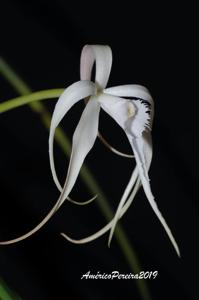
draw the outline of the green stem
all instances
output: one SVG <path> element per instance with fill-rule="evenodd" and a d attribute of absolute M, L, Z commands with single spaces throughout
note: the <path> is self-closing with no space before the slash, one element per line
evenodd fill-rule
<path fill-rule="evenodd" d="M 21 298 L 10 290 L 2 279 L 0 279 L 0 300 L 21 300 Z"/>
<path fill-rule="evenodd" d="M 38 97 L 43 95 L 42 99 L 58 97 L 63 90 L 64 89 L 57 89 L 55 90 L 50 90 L 37 92 L 32 94 L 25 97 L 20 97 L 21 101 L 18 106 L 29 103 L 28 104 L 32 110 L 39 114 L 41 121 L 45 126 L 49 130 L 51 120 L 51 116 L 43 104 L 39 102 L 30 102 L 33 101 L 39 100 Z M 105 195 L 94 178 L 89 169 L 84 165 L 80 173 L 81 178 L 87 187 L 90 192 L 94 194 L 98 194 L 97 203 L 101 211 L 105 217 L 109 221 L 113 217 L 113 213 L 108 203 L 107 199 Z M 134 273 L 138 273 L 141 269 L 137 256 L 124 231 L 121 225 L 119 223 L 115 231 L 115 236 L 120 247 L 131 269 Z M 10 67 L 1 57 L 0 59 L 0 73 L 3 77 L 7 79 L 8 81 L 19 94 L 24 95 L 30 94 L 31 90 L 26 84 Z M 70 158 L 71 149 L 71 145 L 67 137 L 59 126 L 56 131 L 55 138 L 56 141 L 65 154 Z M 145 280 L 136 280 L 141 298 L 144 300 L 149 300 L 151 299 L 147 285 Z M 11 100 L 9 105 L 9 100 L 1 104 L 0 109 L 1 112 L 5 112 L 7 106 L 8 110 L 17 107 L 17 98 Z"/>
<path fill-rule="evenodd" d="M 6 112 L 13 109 L 27 104 L 32 105 L 33 105 L 33 103 L 32 102 L 44 100 L 49 99 L 58 98 L 64 90 L 65 89 L 51 89 L 49 90 L 44 90 L 36 92 L 26 95 L 14 98 L 9 100 L 2 103 L 0 103 L 0 113 Z M 37 107 L 37 105 L 35 106 L 36 103 L 34 103 L 34 108 L 35 107 Z M 41 106 L 39 106 L 40 108 L 41 110 Z"/>

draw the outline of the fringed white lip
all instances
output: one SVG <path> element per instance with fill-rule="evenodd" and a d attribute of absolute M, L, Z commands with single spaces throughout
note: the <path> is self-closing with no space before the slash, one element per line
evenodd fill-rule
<path fill-rule="evenodd" d="M 68 198 L 71 191 L 76 181 L 85 158 L 93 146 L 98 135 L 99 114 L 101 108 L 116 121 L 126 134 L 131 146 L 136 162 L 136 166 L 121 199 L 114 217 L 106 226 L 94 234 L 84 239 L 76 240 L 63 233 L 62 234 L 65 238 L 74 243 L 87 243 L 99 237 L 110 229 L 109 242 L 109 246 L 111 241 L 117 221 L 122 217 L 129 207 L 133 200 L 139 188 L 140 184 L 142 184 L 145 194 L 152 208 L 165 230 L 178 255 L 180 256 L 180 252 L 177 244 L 166 222 L 158 208 L 153 196 L 149 182 L 148 171 L 151 163 L 152 155 L 151 131 L 154 113 L 154 105 L 153 100 L 149 92 L 145 87 L 138 85 L 124 85 L 110 88 L 106 88 L 110 73 L 112 64 L 112 52 L 109 46 L 95 45 L 86 45 L 82 50 L 80 66 L 80 74 L 81 80 L 73 84 L 67 88 L 60 97 L 56 105 L 52 116 L 49 139 L 49 149 L 50 165 L 54 182 L 61 193 L 59 198 L 53 208 L 43 220 L 32 230 L 24 235 L 12 240 L 0 242 L 1 245 L 9 244 L 17 242 L 27 238 L 39 230 L 53 215 Z M 53 150 L 53 145 L 55 130 L 63 118 L 74 104 L 85 97 L 88 101 L 76 128 L 73 136 L 71 157 L 65 182 L 63 188 L 60 184 L 55 170 Z M 96 66 L 95 82 L 91 82 L 91 75 L 94 62 Z M 111 149 L 117 153 L 117 149 Z M 119 156 L 123 154 L 118 151 Z M 109 148 L 110 145 L 106 142 Z"/>

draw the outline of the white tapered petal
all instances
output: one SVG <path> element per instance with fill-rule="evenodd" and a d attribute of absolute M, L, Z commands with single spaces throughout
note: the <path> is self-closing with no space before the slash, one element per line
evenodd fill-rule
<path fill-rule="evenodd" d="M 4 245 L 13 244 L 21 241 L 26 239 L 34 234 L 42 228 L 50 219 L 55 213 L 59 207 L 60 202 L 62 199 L 62 194 L 61 194 L 58 200 L 51 210 L 50 211 L 42 221 L 36 226 L 31 230 L 25 234 L 16 238 L 9 240 L 5 241 L 1 241 L 0 244 L 0 245 Z"/>
<path fill-rule="evenodd" d="M 105 226 L 95 233 L 85 238 L 79 239 L 74 239 L 70 237 L 64 233 L 61 233 L 62 236 L 69 241 L 76 244 L 82 244 L 90 242 L 98 238 L 103 235 L 109 230 L 110 230 L 113 225 L 114 219 L 114 218 L 109 222 Z M 132 202 L 139 188 L 140 184 L 140 180 L 138 178 L 129 198 L 122 208 L 120 212 L 119 218 L 120 218 L 125 214 Z M 135 168 L 134 172 L 137 172 Z"/>
<path fill-rule="evenodd" d="M 99 86 L 102 90 L 106 87 L 109 77 L 111 69 L 112 63 L 112 52 L 110 47 L 105 45 L 85 45 L 83 49 L 81 54 L 80 67 L 80 76 L 81 80 L 91 80 L 91 76 L 92 70 L 94 63 L 96 64 L 95 81 Z"/>
<path fill-rule="evenodd" d="M 85 238 L 79 239 L 74 239 L 70 237 L 64 233 L 61 233 L 62 236 L 69 241 L 76 244 L 82 244 L 90 242 L 100 237 L 106 233 L 106 232 L 112 228 L 115 220 L 115 216 L 110 222 L 108 222 L 106 226 L 105 226 L 95 233 Z M 144 147 L 143 149 L 146 163 L 147 171 L 149 168 L 151 163 L 152 155 L 152 147 L 151 136 L 149 132 L 145 133 L 144 134 Z M 135 185 L 132 190 L 129 197 L 126 202 L 121 209 L 119 213 L 119 219 L 123 217 L 123 216 L 127 211 L 131 205 L 140 187 L 140 180 L 139 177 L 136 181 Z M 138 171 L 137 166 L 134 172 Z"/>
<path fill-rule="evenodd" d="M 52 173 L 53 178 L 56 185 L 59 190 L 62 191 L 62 188 L 57 177 L 56 171 L 55 169 L 53 151 L 53 146 L 54 136 L 56 128 L 59 124 L 65 115 L 76 102 L 95 93 L 95 86 L 92 82 L 86 81 L 80 81 L 73 84 L 67 88 L 66 89 L 62 94 L 59 99 L 55 107 L 52 117 L 50 129 L 49 142 L 49 151 L 50 165 Z"/>
<path fill-rule="evenodd" d="M 143 99 L 148 101 L 151 103 L 153 102 L 152 98 L 148 90 L 148 89 L 143 86 L 134 84 L 130 84 L 132 85 L 124 85 L 108 88 L 105 89 L 104 92 L 105 93 L 115 96 L 122 97 L 133 97 Z"/>
<path fill-rule="evenodd" d="M 117 209 L 116 213 L 114 217 L 112 226 L 111 227 L 111 231 L 109 237 L 109 246 L 113 235 L 116 224 L 119 219 L 126 211 L 130 206 L 140 186 L 140 179 L 137 177 L 135 186 L 134 187 L 127 201 L 124 197 L 124 194 Z M 143 137 L 143 148 L 144 160 L 146 164 L 147 171 L 149 170 L 152 158 L 152 143 L 151 136 L 150 132 L 144 132 Z M 137 166 L 132 175 L 132 181 L 134 181 L 133 177 L 135 172 L 135 170 L 138 175 L 138 171 Z M 131 185 L 131 179 L 129 183 L 128 185 Z M 125 206 L 124 204 L 125 202 Z"/>
<path fill-rule="evenodd" d="M 84 160 L 86 156 L 93 146 L 95 141 L 97 137 L 98 132 L 99 118 L 100 106 L 96 98 L 98 97 L 92 96 L 88 102 L 83 112 L 79 122 L 77 126 L 73 136 L 72 149 L 68 171 L 64 189 L 62 203 L 63 203 L 71 191 L 75 183 L 79 173 Z"/>
<path fill-rule="evenodd" d="M 159 220 L 163 226 L 167 234 L 177 253 L 179 257 L 181 255 L 180 254 L 178 246 L 171 232 L 171 231 L 162 215 L 158 208 L 153 195 L 151 191 L 151 189 L 149 181 L 148 172 L 146 164 L 146 158 L 144 154 L 144 142 L 143 137 L 139 138 L 135 138 L 130 136 L 128 136 L 134 153 L 137 165 L 139 172 L 139 174 L 142 184 L 144 190 L 147 198 L 152 208 Z"/>
<path fill-rule="evenodd" d="M 99 195 L 96 195 L 91 198 L 85 201 L 80 201 L 82 202 L 78 201 L 77 201 L 68 196 L 66 198 L 68 201 L 72 203 L 77 205 L 82 206 L 89 204 L 94 201 L 97 197 Z"/>
<path fill-rule="evenodd" d="M 51 218 L 56 212 L 59 208 L 61 204 L 62 202 L 63 204 L 63 196 L 65 191 L 63 190 L 59 198 L 56 203 L 50 211 L 42 221 L 36 226 L 31 230 L 25 234 L 16 238 L 10 240 L 4 241 L 0 241 L 0 245 L 6 245 L 13 244 L 19 242 L 28 238 L 34 234 L 42 228 Z M 93 198 L 86 202 L 81 203 L 77 203 L 80 205 L 87 204 L 94 200 L 96 197 L 97 196 L 93 197 Z M 70 199 L 70 201 L 74 203 L 74 200 Z M 75 204 L 77 204 L 76 202 Z"/>
<path fill-rule="evenodd" d="M 127 200 L 130 193 L 131 192 L 134 185 L 138 178 L 138 170 L 139 169 L 135 168 L 132 174 L 129 182 L 125 190 L 121 199 L 118 207 L 114 217 L 109 237 L 108 244 L 110 247 L 110 242 L 111 242 L 114 231 L 118 220 L 119 220 L 121 213 L 122 208 Z"/>
<path fill-rule="evenodd" d="M 146 165 L 147 170 L 148 172 L 151 164 L 152 156 L 152 142 L 151 133 L 149 132 L 144 132 L 143 135 L 143 149 Z M 136 193 L 141 185 L 140 179 L 139 176 L 136 182 L 135 186 L 130 195 L 127 201 L 122 209 L 122 216 L 130 206 L 133 200 Z"/>
<path fill-rule="evenodd" d="M 86 156 L 92 147 L 94 143 L 97 136 L 99 115 L 100 108 L 96 98 L 91 96 L 91 100 L 88 103 L 84 110 L 78 125 L 75 131 L 73 138 L 73 146 L 72 151 L 68 173 L 63 189 L 59 198 L 55 205 L 47 215 L 37 226 L 27 233 L 17 238 L 11 240 L 0 242 L 0 245 L 12 244 L 23 240 L 29 237 L 35 233 L 43 227 L 49 220 L 59 208 L 68 196 L 72 189 L 74 185 L 78 175 L 81 167 Z"/>
<path fill-rule="evenodd" d="M 135 186 L 133 190 L 132 188 L 137 180 L 138 182 L 138 171 L 137 166 L 134 171 L 127 187 L 123 195 L 118 207 L 112 223 L 111 230 L 109 237 L 109 246 L 117 223 L 125 207 L 128 209 L 132 202 L 139 187 L 139 185 L 140 179 L 138 183 Z M 151 163 L 152 155 L 152 146 L 151 135 L 149 132 L 145 132 L 143 136 L 143 151 L 144 159 L 146 166 L 148 172 Z M 129 192 L 132 190 L 130 197 L 129 194 Z M 127 199 L 128 195 L 129 197 L 128 200 Z M 123 204 L 126 203 L 126 205 Z"/>

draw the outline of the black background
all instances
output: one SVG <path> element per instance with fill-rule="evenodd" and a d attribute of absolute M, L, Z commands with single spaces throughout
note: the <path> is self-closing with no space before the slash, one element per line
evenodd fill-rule
<path fill-rule="evenodd" d="M 155 118 L 153 132 L 154 154 L 150 174 L 152 189 L 159 207 L 172 230 L 181 250 L 182 258 L 178 259 L 165 233 L 151 209 L 142 190 L 123 219 L 122 224 L 139 257 L 143 270 L 158 270 L 159 274 L 156 279 L 147 281 L 153 299 L 197 299 L 198 253 L 197 236 L 198 218 L 197 160 L 198 148 L 197 137 L 198 131 L 197 86 L 193 81 L 196 68 L 195 20 L 192 6 L 181 5 L 175 7 L 164 4 L 148 6 L 138 2 L 113 4 L 108 8 L 106 3 L 94 2 L 90 4 L 64 1 L 34 1 L 36 2 L 8 1 L 1 1 L 0 14 L 0 54 L 26 81 L 35 90 L 66 87 L 79 79 L 79 60 L 81 49 L 85 44 L 109 44 L 113 51 L 113 65 L 109 86 L 131 83 L 139 83 L 147 86 L 155 99 Z M 97 205 L 93 204 L 87 207 L 75 207 L 67 203 L 40 232 L 23 242 L 13 245 L 0 248 L 0 275 L 24 300 L 85 299 L 140 299 L 135 283 L 131 281 L 80 281 L 81 276 L 89 270 L 93 273 L 117 270 L 124 274 L 131 271 L 114 238 L 110 250 L 107 246 L 108 234 L 90 244 L 77 246 L 69 243 L 59 236 L 58 232 L 63 231 L 75 237 L 83 237 L 102 227 L 106 222 Z M 1 139 L 0 154 L 0 232 L 1 239 L 8 239 L 20 235 L 35 226 L 52 206 L 59 195 L 51 178 L 48 159 L 48 134 L 41 124 L 38 117 L 26 106 L 0 116 Z M 95 147 L 88 157 L 87 164 L 108 196 L 111 205 L 115 210 L 131 172 L 130 162 L 112 154 L 97 141 Z M 100 129 L 114 145 L 125 151 L 131 151 L 120 129 L 102 113 Z M 62 124 L 70 138 L 84 105 L 82 103 L 73 108 Z M 1 102 L 18 95 L 4 79 L 0 77 L 0 98 Z M 63 181 L 67 169 L 67 161 L 57 146 L 56 151 L 56 164 Z M 72 194 L 75 199 L 84 199 L 91 196 L 84 185 L 79 181 Z M 48 109 L 52 112 L 55 101 L 51 100 L 46 102 Z"/>

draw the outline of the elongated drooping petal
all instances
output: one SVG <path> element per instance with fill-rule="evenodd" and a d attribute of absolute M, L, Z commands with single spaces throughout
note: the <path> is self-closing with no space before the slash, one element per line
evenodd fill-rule
<path fill-rule="evenodd" d="M 26 239 L 27 238 L 31 236 L 42 228 L 50 219 L 53 216 L 57 210 L 59 206 L 59 204 L 62 198 L 62 194 L 61 194 L 58 200 L 51 210 L 50 211 L 42 221 L 36 226 L 31 230 L 25 234 L 19 237 L 9 240 L 5 241 L 1 241 L 0 244 L 1 245 L 6 245 L 16 243 Z"/>
<path fill-rule="evenodd" d="M 67 200 L 72 203 L 77 205 L 82 206 L 89 204 L 95 200 L 98 196 L 99 195 L 96 195 L 91 198 L 85 201 L 77 201 L 73 199 L 70 198 L 72 197 L 67 196 Z"/>
<path fill-rule="evenodd" d="M 104 110 L 115 119 L 115 120 L 125 131 L 132 147 L 135 157 L 139 172 L 140 177 L 144 190 L 149 201 L 153 209 L 168 235 L 178 255 L 179 255 L 179 249 L 175 240 L 169 228 L 161 214 L 156 204 L 153 196 L 151 190 L 149 182 L 148 174 L 147 161 L 147 154 L 145 153 L 145 149 L 146 143 L 143 135 L 146 130 L 149 134 L 152 125 L 153 113 L 154 115 L 153 106 L 153 101 L 150 95 L 145 88 L 136 85 L 128 85 L 123 87 L 106 89 L 104 92 L 109 92 L 114 93 L 117 97 L 110 96 L 108 100 L 107 96 L 100 99 L 100 101 Z M 113 233 L 114 227 L 119 217 L 121 208 L 126 200 L 125 198 L 122 198 L 122 204 L 118 206 L 118 210 L 116 213 L 109 239 L 109 244 Z M 126 111 L 129 104 L 128 100 L 123 100 L 124 104 L 122 104 L 122 100 L 118 96 L 132 97 L 135 100 L 132 100 L 132 109 L 131 106 L 129 117 Z M 144 99 L 140 97 L 145 97 Z"/>
<path fill-rule="evenodd" d="M 99 121 L 100 106 L 98 102 L 97 97 L 91 96 L 83 112 L 77 127 L 73 136 L 72 151 L 68 171 L 63 193 L 62 200 L 60 205 L 62 204 L 71 191 L 75 183 L 79 173 L 84 160 L 86 156 L 93 146 L 95 141 L 97 137 Z"/>
<path fill-rule="evenodd" d="M 84 110 L 78 125 L 75 131 L 73 138 L 73 144 L 71 157 L 69 167 L 68 174 L 62 191 L 60 196 L 58 200 L 51 210 L 47 215 L 37 226 L 27 233 L 17 238 L 11 240 L 0 242 L 0 245 L 12 244 L 23 240 L 29 237 L 35 233 L 44 226 L 59 208 L 65 200 L 71 191 L 74 185 L 78 175 L 81 167 L 86 156 L 92 147 L 96 139 L 98 130 L 98 125 L 100 106 L 95 97 L 91 97 L 91 99 L 88 103 Z"/>
<path fill-rule="evenodd" d="M 123 194 L 119 204 L 113 220 L 112 226 L 109 237 L 108 244 L 110 248 L 110 245 L 115 228 L 118 220 L 119 220 L 121 213 L 122 208 L 127 200 L 130 193 L 131 192 L 134 185 L 138 178 L 138 171 L 136 167 L 135 170 L 133 172 L 129 182 Z"/>
<path fill-rule="evenodd" d="M 69 241 L 74 243 L 77 244 L 83 244 L 88 243 L 100 237 L 113 227 L 114 217 L 112 220 L 108 222 L 105 226 L 95 233 L 85 238 L 79 239 L 74 239 L 70 237 L 64 233 L 61 233 L 62 236 Z M 123 217 L 123 216 L 127 211 L 131 205 L 139 189 L 140 185 L 140 179 L 138 178 L 132 191 L 127 201 L 121 209 L 119 219 Z"/>
<path fill-rule="evenodd" d="M 60 234 L 69 241 L 74 243 L 77 244 L 82 244 L 90 242 L 98 238 L 103 235 L 109 230 L 113 227 L 114 217 L 112 220 L 108 222 L 108 224 L 95 233 L 85 238 L 79 239 L 74 239 L 63 233 Z M 140 180 L 138 178 L 129 198 L 122 208 L 120 212 L 119 218 L 121 218 L 126 212 L 130 206 L 139 188 L 140 184 Z M 137 172 L 137 168 L 135 168 L 134 172 Z"/>
<path fill-rule="evenodd" d="M 137 164 L 139 171 L 140 178 L 146 195 L 149 202 L 153 210 L 163 226 L 168 235 L 168 236 L 174 247 L 179 257 L 181 255 L 180 254 L 178 246 L 171 232 L 171 231 L 162 215 L 158 208 L 151 190 L 149 182 L 148 174 L 146 166 L 145 159 L 143 153 L 143 146 L 144 148 L 143 138 L 133 138 L 129 136 L 129 139 L 132 146 Z"/>
<path fill-rule="evenodd" d="M 109 77 L 111 69 L 112 63 L 112 52 L 110 47 L 109 46 L 101 45 L 85 45 L 83 49 L 81 54 L 80 65 L 80 76 L 81 80 L 91 80 L 92 69 L 95 61 L 96 66 L 95 83 L 97 83 L 102 90 L 106 87 Z"/>
<path fill-rule="evenodd" d="M 55 169 L 53 151 L 53 146 L 54 136 L 56 128 L 59 124 L 65 115 L 74 104 L 80 100 L 93 94 L 94 94 L 95 90 L 95 86 L 92 82 L 88 81 L 80 81 L 73 84 L 66 89 L 60 97 L 55 107 L 52 117 L 50 130 L 49 141 L 49 149 L 50 165 L 54 182 L 59 190 L 62 191 L 62 188 L 57 177 L 56 171 Z"/>
<path fill-rule="evenodd" d="M 130 100 L 126 100 L 118 97 L 105 94 L 100 100 L 102 107 L 108 114 L 112 116 L 119 125 L 123 128 L 125 132 L 127 131 L 128 123 L 132 124 L 134 121 L 134 128 L 135 134 L 142 135 L 142 133 L 146 128 L 146 121 L 147 123 L 149 118 L 148 114 L 142 115 L 142 110 L 146 110 L 145 104 L 144 102 L 143 107 L 139 107 L 139 103 L 135 103 Z M 111 241 L 115 227 L 121 213 L 121 210 L 127 200 L 129 194 L 138 177 L 133 174 L 131 179 L 121 199 L 114 218 L 109 238 L 109 246 Z M 139 86 L 134 86 L 131 89 L 131 97 L 133 91 L 136 98 L 147 94 L 147 97 L 149 97 L 145 89 Z M 107 92 L 107 89 L 104 91 Z M 116 88 L 111 88 L 114 89 Z M 119 90 L 120 92 L 120 87 Z"/>
<path fill-rule="evenodd" d="M 135 195 L 139 188 L 140 184 L 140 179 L 136 178 L 136 183 L 127 201 L 124 197 L 125 196 L 125 192 L 123 195 L 118 207 L 115 215 L 113 221 L 110 234 L 109 237 L 109 246 L 117 223 L 117 222 L 123 213 L 123 211 L 125 211 L 129 208 L 131 204 L 134 199 Z M 148 169 L 149 170 L 152 158 L 152 145 L 151 136 L 150 132 L 144 132 L 142 137 L 143 139 L 143 154 L 146 168 L 148 173 Z M 124 202 L 126 202 L 125 204 L 124 206 Z M 131 184 L 131 182 L 128 183 Z"/>

